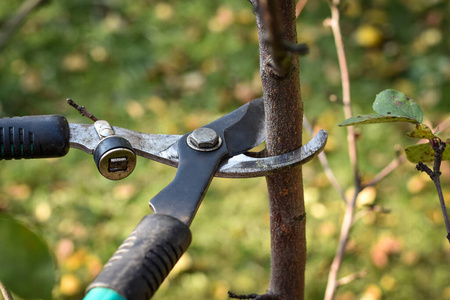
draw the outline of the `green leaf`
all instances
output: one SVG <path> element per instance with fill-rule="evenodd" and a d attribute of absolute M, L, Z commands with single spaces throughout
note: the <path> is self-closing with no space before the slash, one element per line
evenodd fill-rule
<path fill-rule="evenodd" d="M 417 163 L 420 161 L 425 163 L 426 162 L 430 162 L 434 161 L 434 158 L 435 152 L 432 148 L 431 144 L 429 143 L 426 143 L 422 144 L 412 145 L 405 148 L 405 150 L 406 156 L 409 161 L 413 163 Z M 448 146 L 447 146 L 444 151 L 443 155 L 442 160 L 450 160 L 450 147 Z"/>
<path fill-rule="evenodd" d="M 386 115 L 399 117 L 403 117 L 415 120 L 417 121 L 414 123 L 422 123 L 423 116 L 423 112 L 419 106 L 415 101 L 404 94 L 398 91 L 391 89 L 387 89 L 377 95 L 375 101 L 373 105 L 373 109 L 378 113 L 382 115 Z"/>
<path fill-rule="evenodd" d="M 427 139 L 432 139 L 436 137 L 435 135 L 427 125 L 423 124 L 417 124 L 415 129 L 412 131 L 407 133 L 407 137 L 408 136 L 412 138 Z"/>
<path fill-rule="evenodd" d="M 23 224 L 12 218 L 0 213 L 0 279 L 9 290 L 24 299 L 51 299 L 51 294 L 55 281 L 55 272 L 52 257 L 46 244 L 43 239 Z"/>
<path fill-rule="evenodd" d="M 339 124 L 339 126 L 349 126 L 359 124 L 371 124 L 380 123 L 401 122 L 405 122 L 416 123 L 418 122 L 414 119 L 403 117 L 386 115 L 376 114 L 368 114 L 364 115 L 360 115 L 355 117 L 352 117 Z"/>

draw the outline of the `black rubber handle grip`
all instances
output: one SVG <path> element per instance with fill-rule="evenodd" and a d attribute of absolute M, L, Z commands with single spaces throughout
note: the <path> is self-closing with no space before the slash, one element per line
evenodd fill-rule
<path fill-rule="evenodd" d="M 0 159 L 44 158 L 59 157 L 66 155 L 70 147 L 70 132 L 69 125 L 65 117 L 58 115 L 40 115 L 38 116 L 31 116 L 4 118 L 0 118 Z"/>
<path fill-rule="evenodd" d="M 144 217 L 127 239 L 123 243 L 89 287 L 88 291 L 94 288 L 102 287 L 112 289 L 128 300 L 147 300 L 152 297 L 179 259 L 189 246 L 191 241 L 191 233 L 189 227 L 184 223 L 173 217 L 161 214 L 151 214 Z"/>

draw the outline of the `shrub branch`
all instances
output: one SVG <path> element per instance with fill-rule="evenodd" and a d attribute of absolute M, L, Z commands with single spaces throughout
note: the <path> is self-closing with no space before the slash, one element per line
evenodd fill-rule
<path fill-rule="evenodd" d="M 447 232 L 447 236 L 446 237 L 450 244 L 450 223 L 442 190 L 440 179 L 441 171 L 440 173 L 440 168 L 442 160 L 443 153 L 447 144 L 438 139 L 431 140 L 432 147 L 435 152 L 433 170 L 432 170 L 426 165 L 421 162 L 417 163 L 416 169 L 429 175 L 435 186 L 437 191 L 442 211 Z"/>

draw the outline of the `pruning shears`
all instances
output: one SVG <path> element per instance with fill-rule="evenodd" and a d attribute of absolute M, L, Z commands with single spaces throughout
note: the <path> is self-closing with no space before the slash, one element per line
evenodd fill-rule
<path fill-rule="evenodd" d="M 136 155 L 176 167 L 176 176 L 170 184 L 149 201 L 150 207 L 154 213 L 145 216 L 108 262 L 87 290 L 86 299 L 133 300 L 151 298 L 178 260 L 187 249 L 191 241 L 191 232 L 189 228 L 214 176 L 232 178 L 241 178 L 265 176 L 299 164 L 303 164 L 315 157 L 326 146 L 327 134 L 325 130 L 321 130 L 305 145 L 300 148 L 282 155 L 269 157 L 263 157 L 246 152 L 262 143 L 265 139 L 265 120 L 263 99 L 259 98 L 252 101 L 213 122 L 184 135 L 169 135 L 142 133 L 123 128 L 112 126 L 106 121 L 90 116 L 95 122 L 94 124 L 69 124 L 64 116 L 57 115 L 16 117 L 0 119 L 0 159 L 41 158 L 65 156 L 72 147 L 92 155 L 100 173 L 107 178 L 117 180 L 124 178 L 131 174 L 136 164 Z"/>

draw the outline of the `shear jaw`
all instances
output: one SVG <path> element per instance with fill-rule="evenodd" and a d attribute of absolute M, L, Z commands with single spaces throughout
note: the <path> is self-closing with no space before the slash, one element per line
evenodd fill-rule
<path fill-rule="evenodd" d="M 325 130 L 322 129 L 305 145 L 293 151 L 281 155 L 268 157 L 256 158 L 243 154 L 229 158 L 223 161 L 215 175 L 216 177 L 233 178 L 243 178 L 260 177 L 270 175 L 298 165 L 304 164 L 308 162 L 318 155 L 324 148 L 327 142 L 328 134 Z"/>
<path fill-rule="evenodd" d="M 229 178 L 246 178 L 267 176 L 272 174 L 297 165 L 306 163 L 318 155 L 325 147 L 328 135 L 325 130 L 320 130 L 309 142 L 300 148 L 282 155 L 269 157 L 256 158 L 244 153 L 223 160 L 215 174 L 216 177 Z M 113 127 L 115 133 L 127 138 L 137 155 L 178 168 L 179 158 L 177 148 L 177 144 L 181 136 L 179 135 L 167 135 L 142 133 L 118 127 Z M 93 125 L 81 124 L 70 124 L 71 134 L 71 147 L 76 148 L 91 154 L 99 141 Z"/>

